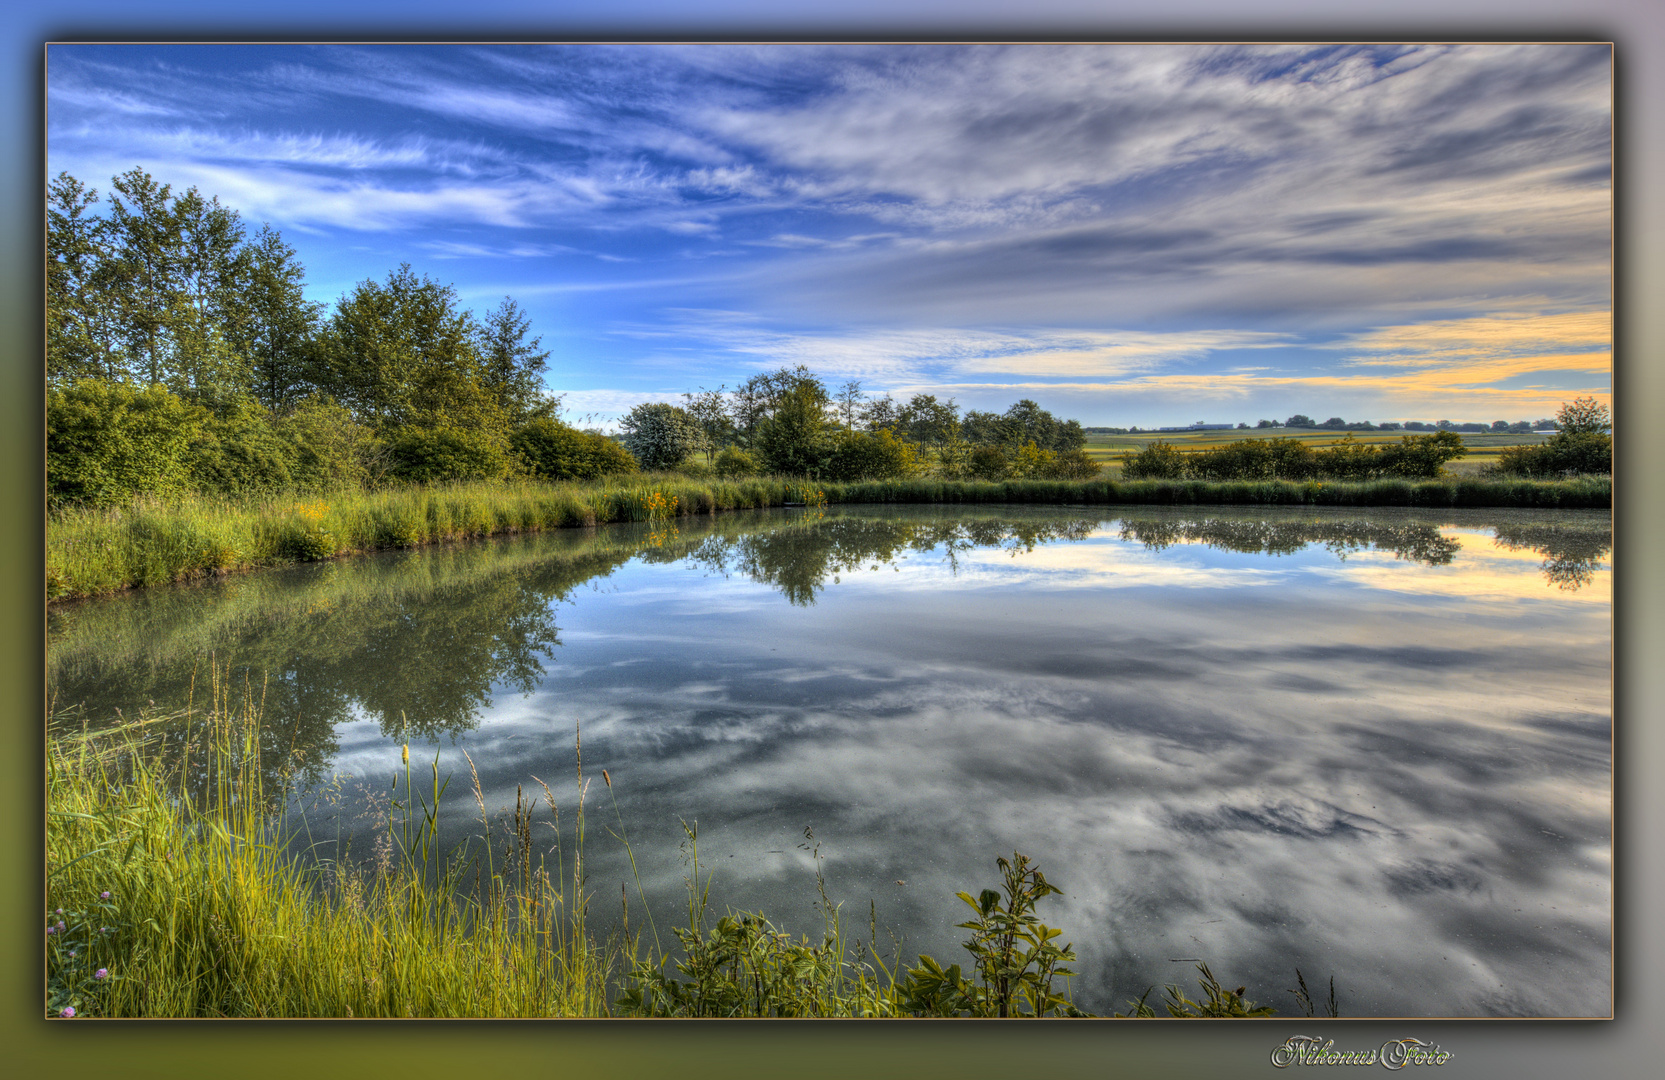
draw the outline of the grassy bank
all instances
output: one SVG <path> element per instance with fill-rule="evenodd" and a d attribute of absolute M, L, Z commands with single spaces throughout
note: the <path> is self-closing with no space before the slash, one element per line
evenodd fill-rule
<path fill-rule="evenodd" d="M 343 492 L 316 498 L 240 501 L 193 498 L 138 503 L 120 510 L 60 510 L 48 523 L 46 585 L 49 600 L 96 596 L 129 588 L 389 548 L 402 548 L 469 538 L 787 505 L 824 498 L 828 503 L 1033 503 L 1037 504 L 1398 506 L 1413 507 L 1609 508 L 1612 482 L 1606 478 L 1548 481 L 1455 478 L 1426 481 L 1385 480 L 1364 483 L 1164 481 L 951 481 L 926 479 L 816 484 L 791 479 L 697 480 L 674 473 L 584 484 L 484 483 Z"/>

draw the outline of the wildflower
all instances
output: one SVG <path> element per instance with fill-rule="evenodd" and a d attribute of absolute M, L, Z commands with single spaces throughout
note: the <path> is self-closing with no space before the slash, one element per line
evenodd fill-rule
<path fill-rule="evenodd" d="M 100 894 L 100 898 L 104 900 L 108 900 L 111 898 L 111 894 L 109 891 L 105 891 Z"/>
<path fill-rule="evenodd" d="M 64 921 L 58 920 L 55 925 L 57 930 L 60 932 L 64 931 L 66 929 L 66 925 Z"/>
<path fill-rule="evenodd" d="M 71 950 L 67 953 L 70 958 L 74 958 L 77 956 L 77 952 L 75 950 Z"/>
<path fill-rule="evenodd" d="M 108 972 L 107 968 L 99 968 L 95 973 L 95 979 L 102 980 L 108 976 Z"/>
<path fill-rule="evenodd" d="M 61 916 L 65 913 L 61 907 L 57 909 L 55 913 Z"/>
<path fill-rule="evenodd" d="M 46 929 L 47 935 L 51 935 L 55 933 L 55 927 L 48 925 Z"/>
<path fill-rule="evenodd" d="M 73 1018 L 76 1014 L 76 1010 L 71 1006 L 62 1009 L 59 1015 L 63 1018 Z"/>

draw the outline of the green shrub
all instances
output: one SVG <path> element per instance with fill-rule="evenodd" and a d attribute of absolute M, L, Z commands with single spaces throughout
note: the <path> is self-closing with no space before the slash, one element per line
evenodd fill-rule
<path fill-rule="evenodd" d="M 511 447 L 525 459 L 535 475 L 552 480 L 588 480 L 604 475 L 634 472 L 637 468 L 637 461 L 624 446 L 600 434 L 582 431 L 550 418 L 536 418 L 516 430 L 510 438 Z"/>
<path fill-rule="evenodd" d="M 917 452 L 886 428 L 875 432 L 839 431 L 832 436 L 832 450 L 819 472 L 819 478 L 836 481 L 906 478 L 917 474 L 921 470 Z"/>
<path fill-rule="evenodd" d="M 187 458 L 191 485 L 204 493 L 238 495 L 274 492 L 294 487 L 297 448 L 272 421 L 264 409 L 251 402 L 232 409 L 227 415 L 209 418 L 196 432 L 188 447 Z"/>
<path fill-rule="evenodd" d="M 1101 472 L 1102 466 L 1088 456 L 1084 449 L 1076 449 L 1058 452 L 1045 478 L 1068 480 L 1088 480 L 1096 478 Z"/>
<path fill-rule="evenodd" d="M 1491 472 L 1500 475 L 1514 475 L 1528 478 L 1549 479 L 1572 475 L 1607 474 L 1612 473 L 1612 438 L 1601 432 L 1559 432 L 1542 445 L 1511 447 L 1503 450 Z"/>
<path fill-rule="evenodd" d="M 130 384 L 88 378 L 49 393 L 47 407 L 47 491 L 54 502 L 73 501 L 97 506 L 124 503 L 137 495 L 168 496 L 183 492 L 191 482 L 186 450 L 208 415 L 158 385 L 140 389 Z"/>
<path fill-rule="evenodd" d="M 408 428 L 397 431 L 388 441 L 387 450 L 391 473 L 397 479 L 408 482 L 425 483 L 457 480 L 502 479 L 511 473 L 511 460 L 504 447 L 487 433 L 448 427 L 434 428 Z"/>
<path fill-rule="evenodd" d="M 719 478 L 730 479 L 754 475 L 759 470 L 755 456 L 736 446 L 725 447 L 717 456 L 714 465 L 716 474 Z"/>
<path fill-rule="evenodd" d="M 667 403 L 644 403 L 633 407 L 620 423 L 624 445 L 642 469 L 659 470 L 672 468 L 679 464 L 702 444 L 704 436 L 694 419 L 684 410 Z"/>
<path fill-rule="evenodd" d="M 1185 455 L 1172 445 L 1161 440 L 1157 440 L 1123 459 L 1122 474 L 1125 479 L 1183 479 L 1186 474 Z"/>
<path fill-rule="evenodd" d="M 354 421 L 350 412 L 331 398 L 314 396 L 300 403 L 278 418 L 275 427 L 294 447 L 291 470 L 296 488 L 313 491 L 360 485 L 376 479 L 385 468 L 384 447 L 369 428 Z"/>
<path fill-rule="evenodd" d="M 972 450 L 966 465 L 966 470 L 972 478 L 987 481 L 997 481 L 1006 479 L 1011 471 L 1007 456 L 1001 447 L 994 445 L 979 445 Z"/>

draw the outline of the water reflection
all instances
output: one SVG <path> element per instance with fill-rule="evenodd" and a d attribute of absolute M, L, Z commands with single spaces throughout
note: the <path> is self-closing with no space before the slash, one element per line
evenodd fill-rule
<path fill-rule="evenodd" d="M 59 705 L 86 702 L 88 716 L 182 700 L 211 653 L 266 690 L 272 760 L 299 751 L 314 779 L 339 771 L 386 782 L 403 716 L 448 772 L 467 777 L 462 747 L 475 759 L 488 806 L 513 805 L 516 784 L 572 774 L 574 725 L 582 725 L 586 768 L 609 768 L 659 923 L 677 917 L 679 818 L 698 819 L 722 903 L 768 910 L 797 930 L 815 926 L 813 871 L 795 844 L 806 824 L 822 839 L 833 896 L 939 958 L 957 952 L 953 891 L 990 883 L 993 855 L 1023 849 L 1067 889 L 1048 922 L 1064 926 L 1083 957 L 1077 994 L 1097 1012 L 1190 969 L 1168 958 L 1194 956 L 1275 998 L 1293 971 L 1335 973 L 1349 1015 L 1592 1015 L 1610 1008 L 1608 520 L 1598 514 L 1030 509 L 836 508 L 821 516 L 772 512 L 681 522 L 677 530 L 604 529 L 424 551 L 54 608 L 49 664 Z M 600 894 L 632 878 L 624 856 L 598 842 L 585 855 Z M 458 838 L 478 819 L 469 793 L 446 812 Z"/>

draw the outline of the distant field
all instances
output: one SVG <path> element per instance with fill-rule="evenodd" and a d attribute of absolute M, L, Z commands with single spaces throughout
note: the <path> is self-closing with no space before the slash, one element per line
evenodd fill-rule
<path fill-rule="evenodd" d="M 1396 442 L 1405 435 L 1431 434 L 1427 432 L 1337 431 L 1330 429 L 1274 429 L 1220 430 L 1199 432 L 1143 433 L 1136 435 L 1087 435 L 1087 455 L 1105 466 L 1111 473 L 1119 472 L 1117 465 L 1122 456 L 1158 440 L 1164 441 L 1184 450 L 1201 450 L 1247 439 L 1292 438 L 1316 448 L 1332 445 L 1352 434 L 1356 442 L 1367 445 Z M 1486 465 L 1495 463 L 1499 452 L 1504 447 L 1543 443 L 1548 435 L 1460 433 L 1469 452 L 1467 456 L 1448 465 L 1447 470 L 1457 476 L 1475 475 Z"/>

